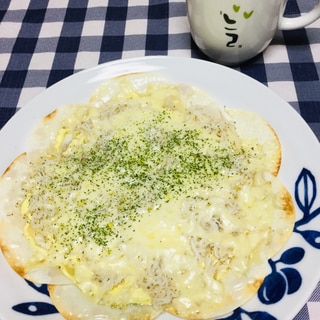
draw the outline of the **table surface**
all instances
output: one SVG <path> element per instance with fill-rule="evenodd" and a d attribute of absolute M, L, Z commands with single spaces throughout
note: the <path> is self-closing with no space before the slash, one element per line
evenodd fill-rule
<path fill-rule="evenodd" d="M 194 44 L 190 35 L 190 30 L 186 15 L 186 5 L 184 0 L 169 1 L 165 0 L 46 0 L 39 1 L 14 0 L 0 0 L 0 128 L 21 108 L 33 98 L 47 88 L 60 80 L 77 72 L 113 60 L 155 55 L 163 55 L 179 57 L 190 57 L 207 60 Z M 320 20 L 305 28 L 293 31 L 278 32 L 271 44 L 264 52 L 251 61 L 235 69 L 257 80 L 270 88 L 298 111 L 320 140 Z M 294 320 L 320 319 L 320 285 Z M 289 0 L 285 14 L 292 15 L 305 12 L 313 6 L 315 1 L 303 0 Z"/>

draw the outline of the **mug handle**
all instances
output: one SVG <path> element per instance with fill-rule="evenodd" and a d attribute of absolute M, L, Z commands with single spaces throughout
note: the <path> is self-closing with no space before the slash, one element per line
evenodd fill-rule
<path fill-rule="evenodd" d="M 278 25 L 278 29 L 281 30 L 290 30 L 302 28 L 308 25 L 317 20 L 320 16 L 320 0 L 318 0 L 318 2 L 314 8 L 310 11 L 309 12 L 298 17 L 290 18 L 284 17 L 282 16 L 279 21 Z"/>

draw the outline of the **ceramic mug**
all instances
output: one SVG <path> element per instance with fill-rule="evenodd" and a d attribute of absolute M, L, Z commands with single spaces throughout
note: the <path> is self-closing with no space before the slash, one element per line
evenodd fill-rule
<path fill-rule="evenodd" d="M 214 61 L 227 65 L 236 65 L 252 58 L 261 52 L 269 45 L 277 30 L 289 30 L 301 28 L 317 20 L 320 16 L 320 0 L 318 0 L 317 5 L 309 12 L 297 17 L 289 18 L 283 16 L 287 0 L 186 0 L 187 4 L 188 19 L 190 24 L 191 32 L 193 38 L 198 47 L 209 57 Z"/>

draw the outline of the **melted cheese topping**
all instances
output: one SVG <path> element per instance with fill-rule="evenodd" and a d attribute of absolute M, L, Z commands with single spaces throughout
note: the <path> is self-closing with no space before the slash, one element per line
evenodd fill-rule
<path fill-rule="evenodd" d="M 267 248 L 276 207 L 275 184 L 265 171 L 265 159 L 261 158 L 263 147 L 256 141 L 240 139 L 232 122 L 221 109 L 189 105 L 181 98 L 183 89 L 176 86 L 151 84 L 144 92 L 138 92 L 126 82 L 121 93 L 97 106 L 88 104 L 80 106 L 56 129 L 51 146 L 30 164 L 30 178 L 24 182 L 25 197 L 20 210 L 26 221 L 24 233 L 39 256 L 60 267 L 63 273 L 75 283 L 88 298 L 99 304 L 106 304 L 123 309 L 129 304 L 152 305 L 163 308 L 174 303 L 176 310 L 185 309 L 196 315 L 199 305 L 209 304 L 218 307 L 226 302 L 222 297 L 242 300 L 237 295 L 248 282 L 254 285 L 264 272 L 262 266 L 269 257 Z"/>

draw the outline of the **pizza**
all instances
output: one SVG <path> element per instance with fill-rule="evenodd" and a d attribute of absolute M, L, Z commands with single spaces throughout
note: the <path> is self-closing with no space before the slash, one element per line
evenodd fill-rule
<path fill-rule="evenodd" d="M 33 282 L 48 284 L 51 300 L 65 319 L 153 319 L 164 312 L 186 319 L 207 319 L 224 315 L 243 304 L 256 294 L 268 270 L 268 259 L 280 251 L 291 235 L 295 219 L 294 205 L 291 196 L 278 177 L 281 160 L 281 144 L 273 128 L 257 114 L 222 105 L 204 91 L 187 84 L 175 83 L 156 74 L 140 73 L 126 75 L 107 80 L 93 93 L 89 101 L 60 107 L 42 119 L 29 136 L 25 152 L 17 157 L 2 175 L 0 182 L 0 245 L 6 260 L 19 275 Z"/>

